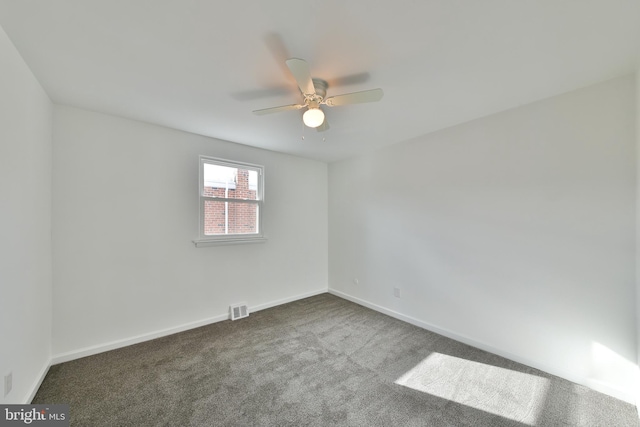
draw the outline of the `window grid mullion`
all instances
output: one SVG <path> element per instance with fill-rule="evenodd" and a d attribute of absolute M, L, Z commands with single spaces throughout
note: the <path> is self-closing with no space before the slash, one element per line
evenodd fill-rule
<path fill-rule="evenodd" d="M 210 201 L 227 202 L 249 203 L 254 204 L 259 204 L 263 201 L 261 200 L 237 199 L 229 198 L 225 198 L 206 196 L 202 196 L 200 197 L 204 200 Z"/>

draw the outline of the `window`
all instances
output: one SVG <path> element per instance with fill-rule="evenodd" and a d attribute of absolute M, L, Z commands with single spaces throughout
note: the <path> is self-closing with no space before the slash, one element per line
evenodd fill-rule
<path fill-rule="evenodd" d="M 261 222 L 264 185 L 264 170 L 262 166 L 219 159 L 204 156 L 200 156 L 199 190 L 200 210 L 199 239 L 195 242 L 196 246 L 206 246 L 214 244 L 233 243 L 244 243 L 260 241 L 264 241 Z"/>

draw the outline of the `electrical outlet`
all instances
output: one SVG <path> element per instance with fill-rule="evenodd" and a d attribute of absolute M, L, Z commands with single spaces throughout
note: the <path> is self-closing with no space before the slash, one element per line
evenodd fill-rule
<path fill-rule="evenodd" d="M 10 373 L 4 376 L 4 395 L 5 397 L 11 392 L 12 388 L 12 372 L 8 372 Z"/>
<path fill-rule="evenodd" d="M 357 285 L 359 284 L 359 280 L 358 278 L 354 278 L 353 281 L 353 283 Z"/>
<path fill-rule="evenodd" d="M 394 297 L 399 298 L 400 298 L 400 288 L 398 287 L 394 287 L 393 291 Z"/>

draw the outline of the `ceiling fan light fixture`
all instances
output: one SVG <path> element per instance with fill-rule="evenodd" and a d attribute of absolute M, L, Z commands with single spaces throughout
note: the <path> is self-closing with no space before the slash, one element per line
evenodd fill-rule
<path fill-rule="evenodd" d="M 324 123 L 325 116 L 322 110 L 318 108 L 309 108 L 303 115 L 303 121 L 305 125 L 311 128 L 316 128 Z"/>

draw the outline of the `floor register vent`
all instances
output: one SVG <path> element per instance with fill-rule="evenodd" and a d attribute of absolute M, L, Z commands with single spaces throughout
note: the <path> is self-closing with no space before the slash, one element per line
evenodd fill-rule
<path fill-rule="evenodd" d="M 249 316 L 249 313 L 248 308 L 246 303 L 238 303 L 240 304 L 231 305 L 230 308 L 231 320 L 235 320 L 247 317 Z"/>

